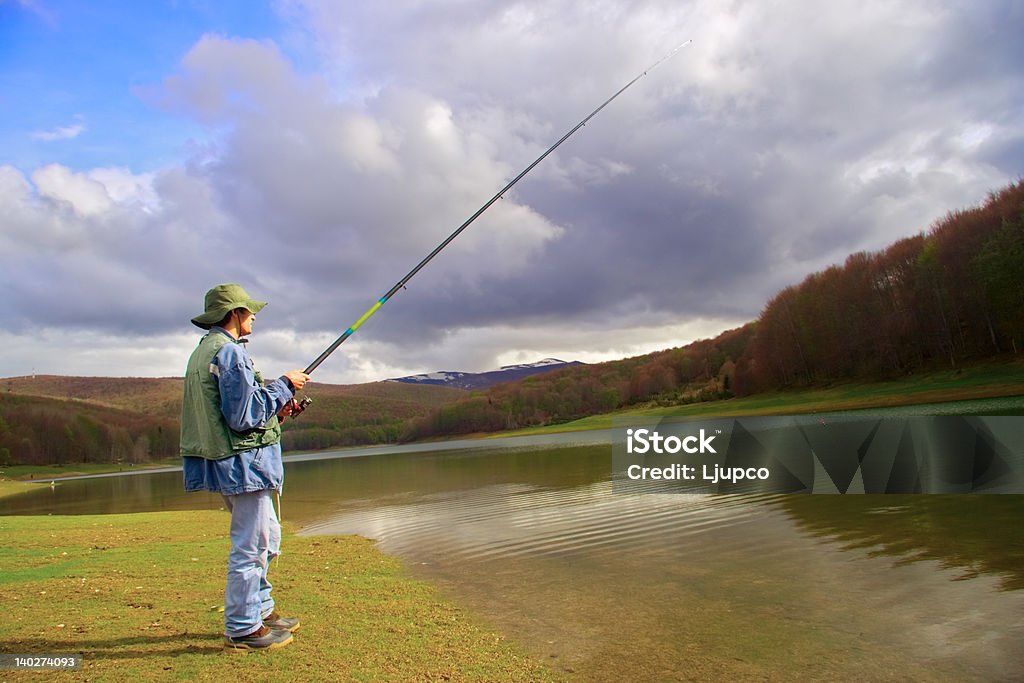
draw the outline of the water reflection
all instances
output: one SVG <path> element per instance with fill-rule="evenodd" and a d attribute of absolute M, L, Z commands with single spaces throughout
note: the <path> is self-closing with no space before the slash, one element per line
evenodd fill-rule
<path fill-rule="evenodd" d="M 1010 676 L 1024 664 L 1024 592 L 1013 592 L 1022 570 L 1019 535 L 1009 523 L 1024 513 L 1024 496 L 709 496 L 670 494 L 612 495 L 608 447 L 465 455 L 421 463 L 362 463 L 364 476 L 340 477 L 336 485 L 350 488 L 352 494 L 336 501 L 332 511 L 306 527 L 306 533 L 356 533 L 377 539 L 382 549 L 405 558 L 414 572 L 430 579 L 558 667 L 589 680 L 669 680 L 685 675 L 699 679 L 784 677 L 812 678 L 993 680 Z M 967 575 L 948 567 L 971 568 L 972 581 L 954 581 Z"/>
<path fill-rule="evenodd" d="M 166 510 L 219 509 L 223 504 L 219 496 L 203 493 L 185 495 L 183 491 L 181 471 L 176 472 L 142 473 L 121 476 L 77 479 L 61 481 L 53 487 L 46 485 L 33 486 L 28 492 L 0 499 L 0 515 L 43 515 L 110 514 Z"/>
<path fill-rule="evenodd" d="M 1001 590 L 1019 590 L 1024 588 L 1024 535 L 1018 526 L 1024 515 L 1024 495 L 971 496 L 963 495 L 885 495 L 863 495 L 859 496 L 789 496 L 779 499 L 778 504 L 805 530 L 817 536 L 834 540 L 846 549 L 868 549 L 872 554 L 896 557 L 899 563 L 929 560 L 939 561 L 944 567 L 958 569 L 960 579 L 972 578 L 983 572 L 997 575 Z"/>

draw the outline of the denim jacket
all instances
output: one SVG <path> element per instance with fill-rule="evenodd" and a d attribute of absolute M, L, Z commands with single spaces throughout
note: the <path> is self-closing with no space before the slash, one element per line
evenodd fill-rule
<path fill-rule="evenodd" d="M 265 424 L 273 418 L 294 395 L 290 382 L 284 376 L 264 385 L 243 346 L 237 342 L 222 345 L 214 357 L 214 362 L 220 397 L 220 411 L 230 428 L 238 432 L 244 432 Z M 225 495 L 232 495 L 282 487 L 284 475 L 280 442 L 237 453 L 228 457 L 216 460 L 195 456 L 183 455 L 183 478 L 186 491 L 206 490 Z M 223 329 L 214 326 L 210 334 L 228 334 Z"/>

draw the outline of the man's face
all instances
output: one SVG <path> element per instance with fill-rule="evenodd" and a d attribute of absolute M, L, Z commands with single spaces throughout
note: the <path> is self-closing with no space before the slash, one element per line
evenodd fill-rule
<path fill-rule="evenodd" d="M 239 329 L 240 336 L 246 336 L 252 334 L 252 329 L 255 318 L 255 314 L 248 310 L 244 310 L 240 312 Z"/>

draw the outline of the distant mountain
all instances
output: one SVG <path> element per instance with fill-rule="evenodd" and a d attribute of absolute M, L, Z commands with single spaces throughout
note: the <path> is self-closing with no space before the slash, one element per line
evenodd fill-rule
<path fill-rule="evenodd" d="M 385 381 L 413 384 L 428 384 L 445 386 L 462 389 L 484 389 L 500 383 L 508 382 L 570 366 L 583 365 L 578 361 L 568 362 L 552 358 L 547 358 L 533 363 L 504 366 L 498 370 L 481 373 L 472 373 L 453 371 L 440 371 L 390 379 Z"/>

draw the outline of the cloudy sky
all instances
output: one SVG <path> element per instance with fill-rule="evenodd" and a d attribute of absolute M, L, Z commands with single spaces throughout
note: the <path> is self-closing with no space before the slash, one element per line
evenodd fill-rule
<path fill-rule="evenodd" d="M 694 40 L 601 112 L 435 259 L 317 371 L 315 380 L 350 383 L 442 369 L 478 371 L 549 356 L 595 362 L 675 346 L 752 320 L 776 291 L 859 250 L 873 250 L 926 228 L 949 210 L 969 206 L 1024 174 L 1024 9 L 1019 1 L 860 0 L 616 0 L 340 2 L 326 0 L 226 1 L 0 0 L 0 376 L 37 374 L 178 376 L 200 333 L 187 321 L 202 310 L 203 293 L 217 282 L 238 282 L 270 304 L 258 317 L 250 350 L 267 374 L 304 366 L 462 221 L 598 104 L 681 42 Z"/>

